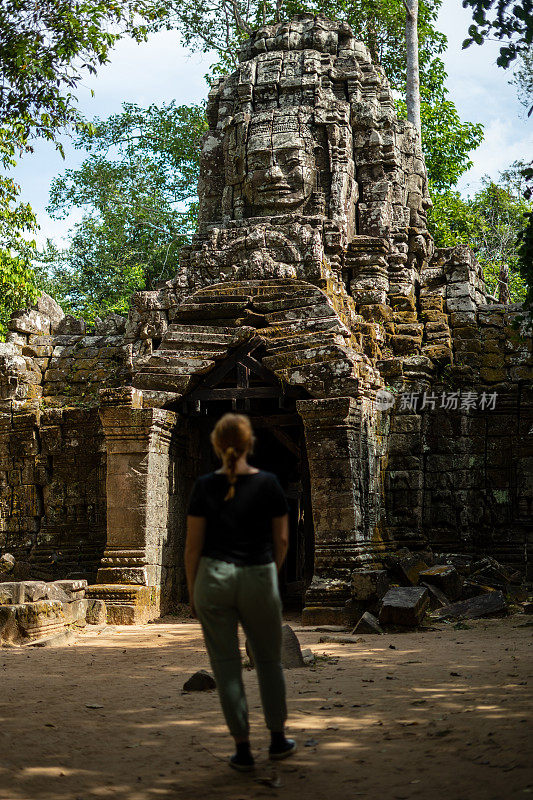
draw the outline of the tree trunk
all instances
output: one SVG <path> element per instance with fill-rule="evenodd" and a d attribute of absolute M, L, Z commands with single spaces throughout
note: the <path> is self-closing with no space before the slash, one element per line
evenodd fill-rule
<path fill-rule="evenodd" d="M 507 264 L 501 264 L 499 273 L 498 290 L 498 296 L 499 302 L 505 304 L 510 302 L 509 279 L 509 268 Z"/>
<path fill-rule="evenodd" d="M 418 47 L 418 0 L 403 0 L 406 11 L 406 24 L 405 28 L 406 36 L 406 93 L 407 115 L 408 120 L 413 123 L 421 139 L 420 93 Z"/>

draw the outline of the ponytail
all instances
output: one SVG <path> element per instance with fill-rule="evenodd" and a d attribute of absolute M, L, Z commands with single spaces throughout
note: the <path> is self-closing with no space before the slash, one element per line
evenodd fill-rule
<path fill-rule="evenodd" d="M 230 446 L 224 451 L 223 458 L 226 467 L 228 471 L 227 475 L 230 486 L 228 491 L 224 499 L 226 501 L 232 499 L 235 495 L 236 473 L 236 464 L 240 456 L 237 452 L 234 447 Z"/>
<path fill-rule="evenodd" d="M 242 455 L 251 451 L 254 443 L 253 431 L 249 418 L 245 415 L 229 413 L 223 416 L 216 424 L 211 434 L 211 441 L 217 455 L 222 459 L 226 469 L 229 485 L 228 491 L 224 499 L 229 501 L 235 496 L 236 476 L 236 463 Z"/>

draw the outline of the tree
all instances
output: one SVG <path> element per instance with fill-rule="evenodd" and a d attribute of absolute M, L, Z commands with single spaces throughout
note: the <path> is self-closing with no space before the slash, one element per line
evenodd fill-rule
<path fill-rule="evenodd" d="M 418 0 L 403 0 L 406 13 L 405 33 L 406 43 L 406 96 L 407 118 L 415 127 L 421 140 L 422 137 L 420 99 L 420 84 L 418 52 L 419 48 L 418 39 Z"/>
<path fill-rule="evenodd" d="M 514 0 L 463 0 L 462 5 L 466 8 L 470 7 L 473 11 L 473 24 L 468 28 L 469 37 L 463 43 L 463 49 L 474 43 L 480 45 L 489 38 L 494 38 L 503 42 L 497 62 L 499 66 L 506 68 L 520 55 L 529 51 L 533 43 L 533 0 L 522 0 L 518 2 Z"/>
<path fill-rule="evenodd" d="M 74 208 L 81 208 L 85 215 L 74 228 L 68 248 L 60 250 L 50 242 L 41 257 L 41 267 L 47 288 L 66 309 L 91 321 L 109 311 L 124 312 L 134 291 L 151 287 L 176 273 L 178 252 L 194 230 L 196 215 L 196 192 L 201 141 L 206 126 L 204 105 L 178 106 L 173 102 L 159 106 L 153 105 L 146 109 L 125 102 L 121 113 L 93 121 L 93 133 L 82 130 L 75 145 L 90 152 L 79 169 L 67 171 L 52 182 L 49 211 L 56 218 L 64 217 Z"/>
<path fill-rule="evenodd" d="M 533 48 L 528 51 L 521 53 L 517 60 L 514 72 L 513 79 L 509 82 L 516 86 L 517 93 L 520 103 L 528 109 L 528 117 L 533 113 Z"/>
<path fill-rule="evenodd" d="M 34 252 L 35 242 L 28 238 L 35 232 L 37 225 L 35 216 L 30 205 L 18 202 L 20 188 L 11 177 L 0 174 L 0 340 L 4 339 L 7 332 L 7 324 L 13 311 L 35 298 L 37 291 L 34 271 L 31 266 L 31 259 Z M 5 171 L 14 165 L 15 148 L 12 133 L 0 126 L 0 163 Z M 19 133 L 21 144 L 25 144 L 23 134 Z"/>
<path fill-rule="evenodd" d="M 430 227 L 437 246 L 453 246 L 457 244 L 470 244 L 483 268 L 487 286 L 490 292 L 504 302 L 523 302 L 526 297 L 527 287 L 520 265 L 520 238 L 524 229 L 524 215 L 531 211 L 531 205 L 522 197 L 520 172 L 523 167 L 522 162 L 515 162 L 509 169 L 502 172 L 497 183 L 486 177 L 480 190 L 469 198 L 462 198 L 457 191 L 448 191 L 437 195 L 430 213 Z"/>
<path fill-rule="evenodd" d="M 73 91 L 83 78 L 108 60 L 110 50 L 120 36 L 127 32 L 138 40 L 145 38 L 149 28 L 159 26 L 161 9 L 151 0 L 115 0 L 111 3 L 94 0 L 41 0 L 37 3 L 29 3 L 24 0 L 5 0 L 0 5 L 0 167 L 4 169 L 0 177 L 0 339 L 5 335 L 7 321 L 12 311 L 32 300 L 37 292 L 36 277 L 30 263 L 35 243 L 29 238 L 38 227 L 35 216 L 29 205 L 18 202 L 20 187 L 6 174 L 20 156 L 32 151 L 32 139 L 43 138 L 52 141 L 62 153 L 62 146 L 57 134 L 67 128 L 80 129 L 84 124 L 76 109 Z"/>

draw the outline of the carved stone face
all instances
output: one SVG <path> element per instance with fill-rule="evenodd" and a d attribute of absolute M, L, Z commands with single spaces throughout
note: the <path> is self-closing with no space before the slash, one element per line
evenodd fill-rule
<path fill-rule="evenodd" d="M 316 185 L 316 169 L 313 142 L 310 138 L 302 137 L 296 132 L 275 132 L 270 135 L 251 135 L 247 143 L 247 165 L 243 188 L 245 196 L 250 204 L 258 210 L 273 213 L 281 213 L 301 207 L 309 199 Z"/>

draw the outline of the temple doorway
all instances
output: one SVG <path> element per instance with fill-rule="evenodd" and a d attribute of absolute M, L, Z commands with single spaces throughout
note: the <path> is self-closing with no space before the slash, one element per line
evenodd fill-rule
<path fill-rule="evenodd" d="M 249 460 L 254 466 L 275 473 L 286 495 L 289 506 L 289 550 L 280 574 L 280 588 L 285 608 L 302 609 L 304 602 L 305 592 L 313 577 L 314 565 L 314 536 L 308 463 L 302 422 L 296 411 L 296 399 L 309 397 L 305 391 L 282 385 L 276 376 L 262 365 L 263 342 L 258 337 L 232 353 L 212 371 L 183 399 L 179 412 L 186 418 L 189 442 L 188 451 L 194 450 L 195 474 L 203 474 L 221 466 L 210 445 L 209 435 L 219 417 L 229 411 L 245 413 L 250 417 L 256 438 L 254 451 Z"/>

